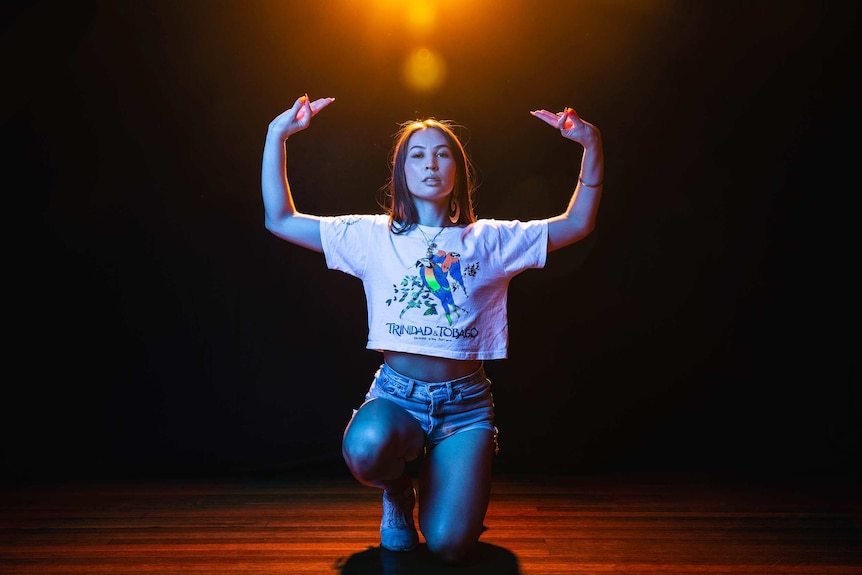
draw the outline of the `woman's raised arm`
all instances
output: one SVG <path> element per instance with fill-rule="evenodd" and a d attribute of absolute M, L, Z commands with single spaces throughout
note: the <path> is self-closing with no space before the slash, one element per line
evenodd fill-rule
<path fill-rule="evenodd" d="M 271 232 L 282 239 L 318 252 L 322 252 L 319 221 L 318 217 L 302 213 L 297 210 L 294 203 L 287 177 L 287 141 L 290 136 L 308 127 L 313 116 L 334 101 L 334 98 L 322 98 L 312 101 L 305 95 L 298 98 L 292 107 L 278 116 L 270 123 L 266 137 L 263 154 L 261 177 L 262 193 L 265 212 L 265 227 Z"/>
<path fill-rule="evenodd" d="M 553 113 L 546 110 L 538 110 L 530 113 L 558 130 L 566 138 L 579 143 L 584 146 L 579 179 L 567 208 L 562 214 L 549 219 L 549 252 L 574 243 L 588 235 L 594 228 L 603 185 L 604 167 L 602 142 L 599 130 L 591 124 L 581 119 L 573 109 L 567 107 L 563 112 Z"/>

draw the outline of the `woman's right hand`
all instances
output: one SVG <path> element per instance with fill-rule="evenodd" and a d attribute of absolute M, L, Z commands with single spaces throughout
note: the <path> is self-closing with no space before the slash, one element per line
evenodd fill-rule
<path fill-rule="evenodd" d="M 312 117 L 335 100 L 335 98 L 320 98 L 310 102 L 307 94 L 298 98 L 290 109 L 286 110 L 274 119 L 270 124 L 269 128 L 272 135 L 278 136 L 281 140 L 285 140 L 290 136 L 308 127 Z"/>

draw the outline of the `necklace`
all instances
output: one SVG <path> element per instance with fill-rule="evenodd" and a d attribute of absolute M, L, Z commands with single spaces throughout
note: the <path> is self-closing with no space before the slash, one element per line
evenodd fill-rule
<path fill-rule="evenodd" d="M 436 240 L 440 235 L 446 228 L 442 228 L 435 234 L 433 238 L 429 238 L 427 234 L 426 234 L 417 223 L 416 227 L 422 235 L 426 241 L 427 245 L 427 253 L 430 258 L 433 254 L 433 251 L 437 248 Z"/>

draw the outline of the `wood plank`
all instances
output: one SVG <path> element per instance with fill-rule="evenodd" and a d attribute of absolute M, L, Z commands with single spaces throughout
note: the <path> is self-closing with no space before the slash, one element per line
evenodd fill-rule
<path fill-rule="evenodd" d="M 348 478 L 288 478 L 281 480 L 190 481 L 13 486 L 0 486 L 0 574 L 59 574 L 298 573 L 354 575 L 389 573 L 447 573 L 431 560 L 423 544 L 414 554 L 391 554 L 378 548 L 380 493 Z M 484 532 L 471 572 L 507 575 L 636 574 L 862 574 L 862 517 L 859 492 L 846 483 L 771 483 L 709 482 L 685 477 L 496 477 Z"/>

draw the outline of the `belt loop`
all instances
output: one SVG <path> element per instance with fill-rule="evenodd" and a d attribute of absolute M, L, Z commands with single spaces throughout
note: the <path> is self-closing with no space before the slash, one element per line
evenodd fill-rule
<path fill-rule="evenodd" d="M 449 400 L 452 401 L 456 399 L 456 394 L 455 387 L 451 381 L 447 383 L 447 388 L 448 392 Z"/>
<path fill-rule="evenodd" d="M 413 390 L 414 386 L 414 380 L 407 378 L 405 384 L 405 397 L 411 397 L 412 395 Z"/>

